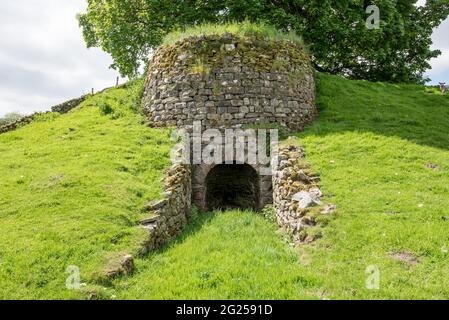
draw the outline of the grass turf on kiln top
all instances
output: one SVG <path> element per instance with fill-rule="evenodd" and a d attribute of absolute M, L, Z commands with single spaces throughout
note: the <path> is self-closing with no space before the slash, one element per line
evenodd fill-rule
<path fill-rule="evenodd" d="M 234 35 L 244 38 L 250 37 L 251 38 L 255 36 L 264 38 L 268 40 L 287 40 L 292 41 L 299 45 L 304 46 L 303 40 L 300 36 L 293 32 L 287 33 L 281 32 L 272 26 L 258 23 L 258 24 L 246 21 L 241 23 L 231 23 L 216 25 L 218 24 L 203 24 L 196 26 L 190 27 L 180 30 L 174 31 L 165 36 L 163 43 L 165 45 L 172 45 L 179 41 L 181 41 L 190 37 L 207 36 L 214 36 L 212 35 L 220 36 L 228 33 Z"/>

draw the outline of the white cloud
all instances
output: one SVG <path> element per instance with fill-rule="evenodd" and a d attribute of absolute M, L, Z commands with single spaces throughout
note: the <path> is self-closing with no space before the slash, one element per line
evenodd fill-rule
<path fill-rule="evenodd" d="M 24 113 L 31 113 L 35 111 L 48 110 L 50 106 L 88 92 L 93 88 L 97 90 L 114 85 L 117 72 L 108 68 L 112 61 L 109 56 L 98 49 L 86 49 L 78 23 L 76 19 L 76 14 L 85 10 L 86 0 L 40 0 L 38 1 L 5 1 L 0 12 L 0 116 L 8 112 L 17 111 Z"/>
<path fill-rule="evenodd" d="M 436 58 L 431 60 L 432 69 L 427 72 L 431 76 L 436 76 L 440 75 L 445 74 L 449 71 L 449 50 L 442 50 L 442 55 Z M 449 79 L 439 79 L 441 80 L 446 80 L 449 84 Z M 437 81 L 438 79 L 434 79 L 432 80 Z"/>
<path fill-rule="evenodd" d="M 442 55 L 436 58 L 431 60 L 431 64 L 432 68 L 427 72 L 428 76 L 432 79 L 431 84 L 436 84 L 439 82 L 444 82 L 449 83 L 449 36 L 448 38 L 449 30 L 449 19 L 442 23 L 440 27 L 435 31 L 432 38 L 433 40 L 433 48 L 438 49 L 442 51 Z"/>
<path fill-rule="evenodd" d="M 425 5 L 426 1 L 427 0 L 418 0 L 417 2 L 417 6 L 421 6 Z"/>

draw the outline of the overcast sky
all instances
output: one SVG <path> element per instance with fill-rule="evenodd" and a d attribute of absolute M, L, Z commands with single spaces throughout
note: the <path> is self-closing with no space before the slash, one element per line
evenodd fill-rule
<path fill-rule="evenodd" d="M 86 49 L 76 18 L 77 13 L 84 11 L 86 0 L 1 0 L 0 21 L 0 116 L 13 111 L 24 113 L 47 110 L 53 105 L 68 99 L 76 97 L 88 92 L 93 88 L 97 90 L 114 85 L 118 73 L 108 68 L 112 61 L 109 56 L 98 49 Z M 434 83 L 441 81 L 449 82 L 449 21 L 447 21 L 434 33 L 434 46 L 443 51 L 443 55 L 432 61 L 433 68 L 428 73 Z"/>

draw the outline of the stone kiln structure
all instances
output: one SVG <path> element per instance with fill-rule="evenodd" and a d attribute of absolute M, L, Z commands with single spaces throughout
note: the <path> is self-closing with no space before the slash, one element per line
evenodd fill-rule
<path fill-rule="evenodd" d="M 314 71 L 309 57 L 302 46 L 294 41 L 269 39 L 259 36 L 242 37 L 230 34 L 191 37 L 179 41 L 173 45 L 165 45 L 156 51 L 149 65 L 143 97 L 143 107 L 152 127 L 169 126 L 184 128 L 191 132 L 194 122 L 200 122 L 202 129 L 252 128 L 271 128 L 281 126 L 290 131 L 302 131 L 316 116 Z M 273 193 L 279 224 L 291 227 L 293 222 L 284 212 L 291 210 L 281 189 L 284 182 L 277 171 L 275 177 L 259 175 L 259 166 L 243 163 L 237 164 L 210 165 L 202 164 L 189 166 L 188 171 L 191 175 L 184 174 L 170 186 L 177 190 L 176 198 L 183 199 L 175 205 L 157 209 L 157 218 L 144 221 L 152 236 L 152 242 L 146 246 L 151 248 L 158 243 L 163 243 L 165 236 L 164 230 L 175 224 L 177 231 L 185 222 L 186 213 L 181 207 L 190 207 L 191 202 L 203 211 L 219 208 L 249 208 L 258 210 L 273 202 Z M 155 228 L 162 224 L 161 230 Z"/>
<path fill-rule="evenodd" d="M 309 57 L 300 45 L 286 40 L 269 40 L 257 37 L 243 38 L 227 34 L 222 36 L 210 36 L 194 37 L 183 40 L 172 46 L 163 46 L 155 54 L 149 67 L 144 96 L 144 111 L 154 126 L 190 126 L 195 120 L 201 121 L 204 127 L 232 127 L 256 123 L 277 123 L 295 131 L 299 131 L 312 121 L 316 113 L 314 73 Z"/>

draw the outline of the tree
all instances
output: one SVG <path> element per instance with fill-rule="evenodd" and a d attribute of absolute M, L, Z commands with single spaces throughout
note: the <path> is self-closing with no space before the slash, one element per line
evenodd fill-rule
<path fill-rule="evenodd" d="M 8 113 L 1 117 L 0 120 L 0 126 L 9 124 L 14 122 L 18 120 L 24 116 L 18 113 Z"/>
<path fill-rule="evenodd" d="M 376 81 L 407 82 L 422 82 L 424 71 L 430 68 L 429 60 L 442 53 L 438 50 L 430 50 L 432 32 L 449 14 L 449 0 L 427 0 L 425 7 L 416 7 L 416 0 L 265 0 L 133 0 L 88 0 L 87 12 L 79 15 L 79 22 L 88 47 L 100 47 L 111 55 L 114 61 L 112 67 L 119 70 L 122 75 L 135 76 L 143 62 L 147 61 L 150 51 L 160 45 L 165 35 L 174 30 L 207 22 L 218 23 L 241 21 L 246 20 L 270 24 L 282 31 L 294 31 L 303 37 L 309 46 L 315 66 L 319 70 L 335 74 L 342 74 L 352 78 Z M 367 29 L 366 21 L 369 16 L 365 9 L 370 5 L 376 5 L 380 10 L 380 29 Z"/>

